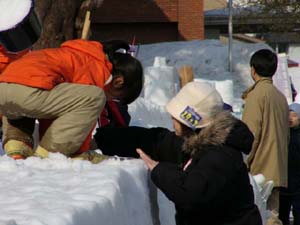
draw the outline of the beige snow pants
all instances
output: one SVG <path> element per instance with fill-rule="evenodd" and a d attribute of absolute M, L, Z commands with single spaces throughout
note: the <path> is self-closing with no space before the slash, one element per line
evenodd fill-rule
<path fill-rule="evenodd" d="M 49 127 L 39 143 L 40 146 L 51 152 L 60 152 L 68 156 L 74 153 L 78 150 L 89 133 L 95 124 L 106 102 L 106 98 L 103 90 L 98 87 L 90 85 L 84 85 L 68 83 L 62 83 L 56 86 L 51 90 L 45 90 L 12 83 L 0 83 L 0 111 L 6 118 L 3 119 L 3 143 L 5 144 L 8 140 L 13 139 L 19 140 L 28 143 L 32 142 L 32 136 L 35 119 L 53 119 L 54 121 Z"/>

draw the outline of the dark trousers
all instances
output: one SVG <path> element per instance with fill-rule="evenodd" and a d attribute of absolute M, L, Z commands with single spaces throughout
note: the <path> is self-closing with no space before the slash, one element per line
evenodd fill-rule
<path fill-rule="evenodd" d="M 291 128 L 290 131 L 290 139 L 288 155 L 288 188 L 280 188 L 280 198 L 279 217 L 282 221 L 284 225 L 289 224 L 289 215 L 292 208 L 292 212 L 294 219 L 294 225 L 300 225 L 300 128 L 295 129 Z"/>
<path fill-rule="evenodd" d="M 292 213 L 294 218 L 294 225 L 300 225 L 300 193 L 298 194 L 292 194 L 285 191 L 282 191 L 280 194 L 279 216 L 279 219 L 282 221 L 283 225 L 290 225 L 289 217 L 291 209 L 292 209 Z"/>

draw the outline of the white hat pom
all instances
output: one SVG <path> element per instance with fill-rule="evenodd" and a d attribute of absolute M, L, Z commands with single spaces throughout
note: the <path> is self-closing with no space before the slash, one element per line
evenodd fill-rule
<path fill-rule="evenodd" d="M 4 31 L 13 28 L 23 20 L 28 14 L 29 13 L 33 3 L 32 2 L 31 0 L 0 0 L 0 31 Z"/>

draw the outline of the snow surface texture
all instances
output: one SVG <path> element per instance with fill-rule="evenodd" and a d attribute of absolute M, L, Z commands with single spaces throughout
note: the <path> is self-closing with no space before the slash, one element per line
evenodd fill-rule
<path fill-rule="evenodd" d="M 14 27 L 22 21 L 29 13 L 32 5 L 32 1 L 30 0 L 0 0 L 0 7 L 1 11 L 0 16 L 0 31 L 4 31 L 10 29 Z"/>
<path fill-rule="evenodd" d="M 109 160 L 98 165 L 93 165 L 86 161 L 73 161 L 59 154 L 51 154 L 49 159 L 42 160 L 38 158 L 31 157 L 25 160 L 15 161 L 5 156 L 0 157 L 0 207 L 2 212 L 0 216 L 0 225 L 7 225 L 106 225 L 152 225 L 153 219 L 151 214 L 153 206 L 149 202 L 150 189 L 147 169 L 141 160 Z M 186 64 L 193 66 L 196 78 L 212 81 L 218 81 L 230 84 L 229 80 L 233 81 L 233 93 L 234 103 L 240 103 L 240 95 L 244 89 L 253 84 L 250 76 L 249 62 L 251 54 L 261 48 L 270 48 L 261 44 L 249 44 L 235 43 L 233 48 L 234 74 L 227 73 L 228 62 L 227 57 L 228 48 L 219 41 L 205 41 L 173 42 L 148 45 L 141 46 L 138 57 L 145 67 L 152 67 L 156 56 L 165 57 L 167 66 L 177 69 Z M 160 126 L 172 129 L 171 118 L 164 108 L 164 103 L 157 98 L 157 102 L 153 102 L 141 95 L 134 103 L 129 106 L 129 111 L 132 117 L 131 125 L 138 125 L 148 127 Z M 162 192 L 157 192 L 159 209 L 157 213 L 162 225 L 174 225 L 174 205 L 166 199 Z M 166 91 L 164 83 L 153 80 L 152 84 L 159 90 Z M 232 93 L 227 90 L 223 93 L 229 94 L 229 100 Z M 152 85 L 152 91 L 156 91 Z M 154 78 L 158 76 L 154 74 Z"/>
<path fill-rule="evenodd" d="M 151 225 L 152 221 L 150 211 L 148 189 L 148 177 L 146 168 L 141 160 L 129 160 L 121 161 L 109 160 L 98 165 L 93 165 L 86 161 L 82 161 L 70 160 L 59 154 L 53 154 L 50 159 L 42 160 L 38 158 L 31 157 L 26 160 L 15 161 L 5 156 L 0 158 L 1 196 L 0 206 L 2 211 L 0 219 L 0 224 L 39 225 L 49 224 L 50 225 L 97 225 L 101 224 L 110 225 L 141 225 L 139 224 Z"/>

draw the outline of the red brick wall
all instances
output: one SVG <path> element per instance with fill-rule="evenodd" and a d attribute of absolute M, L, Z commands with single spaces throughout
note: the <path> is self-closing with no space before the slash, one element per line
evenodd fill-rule
<path fill-rule="evenodd" d="M 100 8 L 92 12 L 92 24 L 91 28 L 93 34 L 92 39 L 100 40 L 115 39 L 124 39 L 130 42 L 134 35 L 138 43 L 151 43 L 167 41 L 202 39 L 204 38 L 203 23 L 203 0 L 104 0 L 104 2 Z"/>
<path fill-rule="evenodd" d="M 203 39 L 204 37 L 204 22 L 203 17 L 204 19 L 203 10 L 203 1 L 197 0 L 178 0 L 178 29 L 182 40 Z"/>

